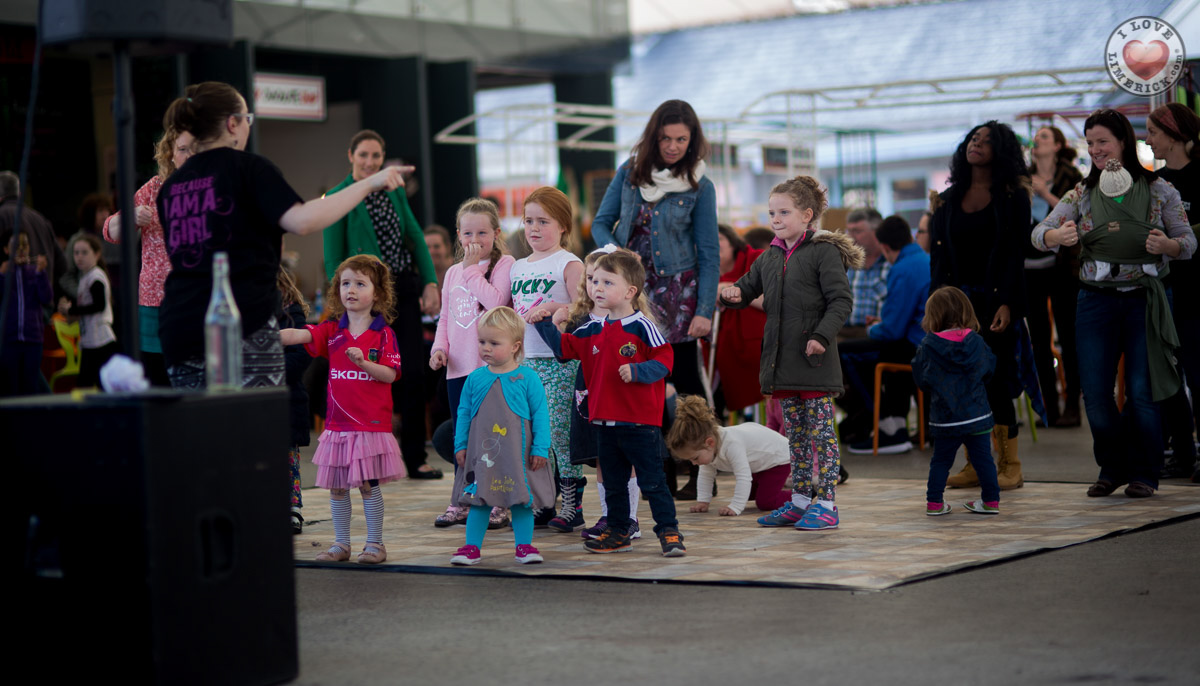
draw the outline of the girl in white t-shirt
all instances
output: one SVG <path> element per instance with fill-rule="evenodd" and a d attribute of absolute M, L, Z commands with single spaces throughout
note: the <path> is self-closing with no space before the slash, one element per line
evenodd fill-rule
<path fill-rule="evenodd" d="M 113 313 L 111 288 L 102 254 L 102 245 L 99 238 L 91 234 L 79 233 L 72 242 L 70 251 L 80 275 L 76 300 L 73 306 L 64 298 L 59 304 L 59 312 L 69 317 L 78 317 L 80 325 L 80 366 L 76 384 L 78 388 L 100 387 L 100 369 L 119 349 L 113 327 Z"/>
<path fill-rule="evenodd" d="M 547 311 L 551 313 L 571 305 L 584 270 L 582 261 L 566 249 L 573 220 L 573 211 L 566 195 L 554 188 L 543 186 L 530 193 L 524 204 L 524 235 L 533 251 L 531 255 L 515 262 L 510 271 L 513 309 L 528 322 L 534 312 Z M 571 465 L 569 452 L 570 414 L 572 410 L 574 383 L 578 362 L 559 363 L 534 328 L 528 326 L 524 338 L 525 365 L 535 370 L 545 388 L 551 423 L 551 444 L 562 502 L 557 515 L 552 511 L 535 513 L 535 523 L 545 525 L 553 516 L 564 524 L 555 530 L 572 531 L 583 526 L 582 497 L 586 482 L 582 475 L 582 465 Z"/>
<path fill-rule="evenodd" d="M 684 396 L 678 400 L 675 420 L 667 437 L 667 445 L 674 456 L 700 466 L 697 487 L 697 503 L 690 508 L 691 512 L 708 512 L 717 470 L 733 472 L 736 479 L 733 496 L 728 506 L 721 507 L 717 512 L 723 516 L 741 515 L 749 498 L 754 498 L 758 509 L 765 511 L 775 510 L 790 500 L 790 492 L 783 489 L 790 472 L 790 451 L 787 438 L 779 433 L 757 423 L 748 422 L 729 427 L 720 426 L 705 400 L 698 396 Z"/>

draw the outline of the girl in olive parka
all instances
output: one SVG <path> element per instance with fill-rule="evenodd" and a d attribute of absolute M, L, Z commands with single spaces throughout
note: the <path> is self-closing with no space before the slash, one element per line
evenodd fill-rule
<path fill-rule="evenodd" d="M 722 303 L 740 309 L 761 295 L 766 318 L 760 367 L 761 392 L 781 401 L 785 431 L 791 447 L 793 490 L 791 502 L 757 521 L 768 527 L 792 526 L 801 530 L 820 530 L 838 527 L 838 511 L 834 503 L 834 492 L 840 469 L 840 454 L 834 420 L 833 398 L 844 390 L 835 338 L 851 312 L 853 300 L 845 269 L 862 266 L 864 251 L 844 234 L 812 229 L 827 203 L 816 179 L 802 175 L 774 187 L 769 200 L 771 227 L 777 236 L 768 249 L 753 264 L 750 272 L 722 292 Z"/>

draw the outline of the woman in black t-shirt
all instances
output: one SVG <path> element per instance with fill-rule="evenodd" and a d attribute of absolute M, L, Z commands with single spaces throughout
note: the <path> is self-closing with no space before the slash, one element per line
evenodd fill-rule
<path fill-rule="evenodd" d="M 1172 262 L 1164 283 L 1171 289 L 1173 302 L 1172 313 L 1180 345 L 1175 353 L 1182 367 L 1186 385 L 1193 395 L 1190 408 L 1183 388 L 1172 398 L 1163 403 L 1164 422 L 1174 450 L 1165 462 L 1164 478 L 1192 477 L 1193 481 L 1200 482 L 1200 469 L 1196 468 L 1196 452 L 1193 440 L 1193 430 L 1200 423 L 1200 360 L 1200 265 L 1193 259 Z M 1189 223 L 1196 224 L 1200 219 L 1200 116 L 1180 103 L 1171 103 L 1155 109 L 1148 117 L 1146 141 L 1157 159 L 1165 161 L 1165 167 L 1158 171 L 1159 176 L 1173 185 L 1179 193 Z"/>
<path fill-rule="evenodd" d="M 1011 389 L 1020 387 L 1016 353 L 1018 341 L 1017 326 L 1025 312 L 1024 254 L 1031 234 L 1031 182 L 1019 143 L 1010 127 L 992 120 L 971 130 L 958 147 L 950 163 L 950 189 L 932 196 L 931 243 L 931 292 L 943 286 L 955 286 L 967 293 L 982 327 L 980 333 L 998 360 L 987 390 L 995 426 L 992 434 L 999 446 L 998 480 L 1002 489 L 1017 488 L 1024 484 L 1017 449 L 1017 422 Z M 969 487 L 979 483 L 969 462 L 964 470 L 947 481 L 950 487 Z"/>
<path fill-rule="evenodd" d="M 318 231 L 345 215 L 373 191 L 399 187 L 403 168 L 388 168 L 332 196 L 306 202 L 287 184 L 278 168 L 267 159 L 244 151 L 253 119 L 242 96 L 227 83 L 209 82 L 188 86 L 185 94 L 170 105 L 164 122 L 175 130 L 194 135 L 193 156 L 164 182 L 156 200 L 172 270 L 166 281 L 159 333 L 172 387 L 199 389 L 205 386 L 203 322 L 211 293 L 213 254 L 222 251 L 229 254 L 231 286 L 243 320 L 243 387 L 282 385 L 284 377 L 284 358 L 275 317 L 280 295 L 276 286 L 284 231 L 302 235 Z"/>

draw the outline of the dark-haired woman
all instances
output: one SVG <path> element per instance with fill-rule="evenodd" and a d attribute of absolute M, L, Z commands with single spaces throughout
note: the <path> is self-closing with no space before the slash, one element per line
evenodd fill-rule
<path fill-rule="evenodd" d="M 343 193 L 306 202 L 287 184 L 278 168 L 267 159 L 244 151 L 253 119 L 241 94 L 227 83 L 207 82 L 190 86 L 170 106 L 163 122 L 168 128 L 193 134 L 192 156 L 162 184 L 156 203 L 171 264 L 159 317 L 159 337 L 173 388 L 205 388 L 204 319 L 212 289 L 212 268 L 214 252 L 227 252 L 232 290 L 243 320 L 243 386 L 278 386 L 284 382 L 284 356 L 275 316 L 281 298 L 275 279 L 279 270 L 283 232 L 306 234 L 319 231 L 352 210 L 370 191 L 399 187 L 401 170 L 396 167 L 376 174 Z"/>
<path fill-rule="evenodd" d="M 1085 122 L 1085 135 L 1093 167 L 1086 179 L 1061 198 L 1054 210 L 1032 233 L 1033 246 L 1056 251 L 1081 243 L 1080 266 L 1081 291 L 1078 296 L 1076 328 L 1082 392 L 1100 476 L 1087 492 L 1091 497 L 1108 496 L 1124 483 L 1129 497 L 1148 497 L 1157 489 L 1163 454 L 1161 415 L 1158 403 L 1177 393 L 1180 383 L 1173 357 L 1179 345 L 1161 277 L 1167 273 L 1172 260 L 1192 258 L 1197 241 L 1188 225 L 1177 190 L 1141 165 L 1136 154 L 1136 139 L 1130 121 L 1113 109 L 1095 111 Z M 1126 402 L 1123 416 L 1117 410 L 1113 393 L 1118 362 L 1125 355 Z"/>
<path fill-rule="evenodd" d="M 324 258 L 327 277 L 333 279 L 336 268 L 345 259 L 358 253 L 377 256 L 391 270 L 397 315 L 391 325 L 395 333 L 401 356 L 402 374 L 392 385 L 393 405 L 400 417 L 400 446 L 409 477 L 415 479 L 438 479 L 443 473 L 425 463 L 426 422 L 424 381 L 428 359 L 424 343 L 421 314 L 436 314 L 440 308 L 437 274 L 424 239 L 424 234 L 409 206 L 405 192 L 400 188 L 370 193 L 347 214 L 324 230 Z M 331 197 L 378 172 L 385 159 L 385 141 L 376 131 L 364 130 L 352 136 L 348 153 L 351 171 L 344 181 L 326 194 Z"/>
<path fill-rule="evenodd" d="M 1200 266 L 1194 259 L 1174 262 L 1164 282 L 1173 292 L 1173 318 L 1180 344 L 1177 354 L 1193 403 L 1190 407 L 1183 389 L 1163 405 L 1164 419 L 1173 449 L 1163 471 L 1164 476 L 1174 478 L 1192 476 L 1194 481 L 1200 481 L 1200 470 L 1196 470 L 1196 453 L 1193 441 L 1193 429 L 1200 425 L 1200 380 Z M 1155 109 L 1148 117 L 1146 141 L 1156 158 L 1165 161 L 1165 167 L 1158 171 L 1159 177 L 1173 185 L 1180 195 L 1183 208 L 1192 224 L 1200 221 L 1200 159 L 1200 116 L 1180 103 L 1171 103 Z"/>
<path fill-rule="evenodd" d="M 1061 427 L 1076 427 L 1080 425 L 1080 399 L 1078 363 L 1075 351 L 1075 302 L 1078 290 L 1078 246 L 1055 254 L 1042 252 L 1028 245 L 1025 263 L 1025 273 L 1028 309 L 1026 317 L 1032 342 L 1033 352 L 1049 425 Z M 1082 175 L 1072 163 L 1077 152 L 1068 145 L 1064 134 L 1056 126 L 1040 127 L 1034 137 L 1030 172 L 1033 189 L 1032 206 L 1032 220 L 1034 224 L 1041 222 L 1057 204 L 1060 198 L 1082 179 Z M 1051 346 L 1050 311 L 1047 300 L 1052 302 L 1055 326 L 1062 347 L 1066 400 L 1063 411 L 1059 412 L 1055 367 Z"/>
<path fill-rule="evenodd" d="M 1001 489 L 1018 488 L 1024 484 L 1017 446 L 1017 421 L 1013 401 L 1014 389 L 1021 389 L 1017 364 L 1017 325 L 1025 312 L 1024 258 L 1030 230 L 1030 181 L 1020 145 L 1010 127 L 992 120 L 971 130 L 958 147 L 950 163 L 950 189 L 931 198 L 931 293 L 944 286 L 954 286 L 967 293 L 982 327 L 980 333 L 998 360 L 987 389 L 994 422 L 993 435 L 999 448 L 998 479 Z M 961 472 L 948 480 L 950 487 L 970 487 L 979 484 L 976 474 L 969 462 Z"/>
<path fill-rule="evenodd" d="M 719 274 L 719 256 L 715 185 L 705 175 L 709 147 L 694 109 L 682 100 L 668 100 L 653 112 L 629 159 L 621 165 L 606 192 L 593 221 L 592 234 L 598 246 L 611 242 L 640 254 L 646 270 L 646 293 L 665 339 L 673 346 L 674 364 L 670 379 L 679 394 L 704 394 L 696 339 L 708 336 L 717 299 Z M 694 498 L 695 470 L 688 484 L 681 492 L 685 498 Z"/>

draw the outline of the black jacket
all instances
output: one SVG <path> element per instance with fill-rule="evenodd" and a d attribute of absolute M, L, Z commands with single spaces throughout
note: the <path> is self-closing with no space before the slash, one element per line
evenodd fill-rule
<path fill-rule="evenodd" d="M 993 196 L 992 204 L 997 230 L 992 249 L 988 254 L 969 254 L 955 249 L 950 236 L 950 229 L 961 213 L 961 193 L 954 187 L 940 194 L 931 193 L 931 210 L 934 214 L 931 223 L 931 293 L 943 286 L 961 287 L 970 281 L 966 275 L 985 274 L 984 284 L 987 288 L 986 311 L 977 311 L 976 315 L 980 322 L 990 323 L 997 309 L 1002 305 L 1008 306 L 1014 322 L 1024 316 L 1026 309 L 1024 262 L 1026 247 L 1031 241 L 1031 181 L 1023 176 L 1021 185 L 998 198 Z"/>

